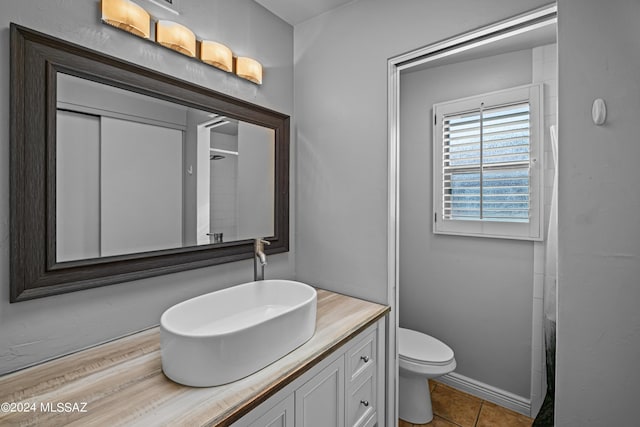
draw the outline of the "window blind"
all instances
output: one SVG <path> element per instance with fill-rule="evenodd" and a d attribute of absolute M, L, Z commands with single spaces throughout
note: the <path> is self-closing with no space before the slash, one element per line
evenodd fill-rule
<path fill-rule="evenodd" d="M 531 131 L 530 106 L 528 102 L 496 107 L 485 108 L 482 103 L 478 109 L 461 113 L 445 115 L 443 124 L 442 167 L 443 175 L 442 198 L 444 219 L 529 223 L 531 190 L 530 185 L 530 143 Z"/>

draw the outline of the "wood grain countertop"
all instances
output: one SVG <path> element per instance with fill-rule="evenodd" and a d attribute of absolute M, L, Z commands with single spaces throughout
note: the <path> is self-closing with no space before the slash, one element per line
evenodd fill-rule
<path fill-rule="evenodd" d="M 339 347 L 382 317 L 389 311 L 388 307 L 324 290 L 318 290 L 316 331 L 313 337 L 302 346 L 265 368 L 245 378 L 226 385 L 206 388 L 195 388 L 179 385 L 164 376 L 161 367 L 159 326 L 154 328 L 0 377 L 0 425 L 41 426 L 106 426 L 128 425 L 151 426 L 167 425 L 210 426 L 227 426 L 237 420 L 322 360 Z"/>

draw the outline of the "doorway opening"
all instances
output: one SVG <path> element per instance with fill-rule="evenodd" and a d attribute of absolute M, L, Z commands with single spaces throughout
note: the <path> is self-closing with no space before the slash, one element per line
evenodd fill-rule
<path fill-rule="evenodd" d="M 435 323 L 417 314 L 401 314 L 400 277 L 410 282 L 411 274 L 401 272 L 401 267 L 411 246 L 404 248 L 407 238 L 401 222 L 407 219 L 406 212 L 413 212 L 413 217 L 421 219 L 425 238 L 434 239 L 429 218 L 433 218 L 433 205 L 438 199 L 432 196 L 433 160 L 432 156 L 433 118 L 431 109 L 434 104 L 508 88 L 499 86 L 505 84 L 510 87 L 539 83 L 544 87 L 543 117 L 544 151 L 551 151 L 549 126 L 556 124 L 557 86 L 556 58 L 556 38 L 557 6 L 554 4 L 388 59 L 388 154 L 389 159 L 388 266 L 388 298 L 392 307 L 389 332 L 389 396 L 396 396 L 395 411 L 390 411 L 390 424 L 397 413 L 397 381 L 398 375 L 396 330 L 401 323 Z M 526 346 L 530 352 L 520 359 L 528 362 L 527 371 L 519 384 L 530 384 L 527 390 L 520 385 L 515 392 L 500 384 L 490 386 L 473 376 L 473 369 L 460 366 L 461 375 L 450 375 L 442 381 L 534 418 L 541 406 L 546 393 L 542 290 L 544 279 L 545 251 L 551 191 L 543 196 L 545 230 L 541 240 L 506 244 L 520 246 L 524 254 L 528 253 L 529 277 L 525 279 L 528 292 L 533 294 L 534 299 L 526 302 L 529 311 L 527 335 L 532 339 Z M 528 75 L 522 76 L 523 63 L 518 62 L 519 71 L 512 70 L 511 75 L 521 74 L 512 80 L 508 75 L 508 66 L 503 67 L 504 74 L 495 74 L 484 79 L 479 78 L 475 88 L 456 84 L 448 99 L 436 93 L 435 87 L 443 88 L 451 80 L 434 80 L 437 73 L 441 79 L 448 79 L 458 73 L 459 81 L 469 82 L 467 71 L 478 72 L 482 66 L 495 70 L 497 58 L 508 63 L 529 55 Z M 407 157 L 417 161 L 422 158 L 422 176 L 411 175 L 416 191 L 422 191 L 421 206 L 404 206 L 412 189 L 405 188 Z M 407 91 L 412 94 L 413 107 L 422 114 L 419 127 L 407 127 Z M 437 235 L 439 243 L 471 238 L 479 249 L 478 241 L 486 238 Z M 455 333 L 455 328 L 433 332 L 448 343 L 447 335 Z M 434 88 L 417 92 L 421 80 L 433 82 Z M 424 289 L 417 293 L 413 286 L 409 300 L 420 301 L 420 292 L 430 292 Z M 420 143 L 414 146 L 418 151 L 407 153 L 411 138 Z M 442 289 L 433 289 L 432 294 L 437 298 Z M 551 159 L 551 155 L 541 153 L 540 158 Z M 460 345 L 462 360 L 464 362 L 464 345 Z M 553 184 L 545 181 L 544 188 L 550 188 Z M 547 167 L 553 169 L 553 162 L 549 161 Z M 411 228 L 411 234 L 417 235 L 415 228 Z M 550 175 L 542 172 L 544 180 Z M 424 277 L 424 263 L 420 268 Z M 475 277 L 473 270 L 467 274 Z M 500 246 L 494 241 L 493 246 Z"/>

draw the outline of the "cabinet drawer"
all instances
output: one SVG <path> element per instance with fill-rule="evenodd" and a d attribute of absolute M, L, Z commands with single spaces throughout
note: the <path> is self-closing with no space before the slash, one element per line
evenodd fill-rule
<path fill-rule="evenodd" d="M 370 419 L 375 412 L 376 394 L 376 384 L 374 375 L 371 375 L 360 384 L 353 387 L 349 392 L 347 406 L 347 427 L 362 427 L 369 424 Z"/>
<path fill-rule="evenodd" d="M 348 380 L 352 383 L 360 377 L 369 373 L 376 364 L 376 330 L 374 330 L 361 341 L 356 344 L 351 351 L 347 354 L 348 358 Z"/>

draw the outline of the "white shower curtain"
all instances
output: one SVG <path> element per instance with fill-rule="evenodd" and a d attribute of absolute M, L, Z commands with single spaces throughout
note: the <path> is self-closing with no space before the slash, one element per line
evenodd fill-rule
<path fill-rule="evenodd" d="M 555 125 L 550 126 L 551 142 L 554 165 L 554 174 L 551 207 L 546 244 L 545 274 L 544 285 L 544 318 L 556 323 L 556 292 L 557 270 L 557 230 L 558 226 L 557 221 L 557 199 L 558 152 L 557 129 Z"/>
<path fill-rule="evenodd" d="M 558 160 L 558 150 L 557 127 L 553 124 L 550 128 L 552 149 L 554 165 L 554 173 L 551 206 L 545 250 L 545 271 L 543 297 L 544 314 L 543 323 L 544 327 L 547 385 L 546 395 L 542 406 L 533 424 L 534 427 L 545 427 L 554 425 L 555 376 L 556 332 L 556 304 L 557 268 L 557 248 L 558 244 L 557 231 L 558 226 L 557 222 Z"/>

